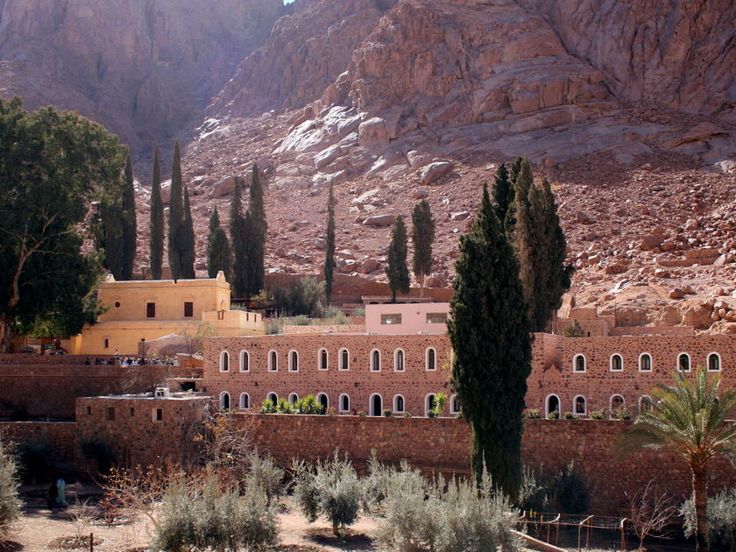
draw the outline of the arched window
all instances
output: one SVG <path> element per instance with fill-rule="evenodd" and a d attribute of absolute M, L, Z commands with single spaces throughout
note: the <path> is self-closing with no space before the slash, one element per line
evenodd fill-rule
<path fill-rule="evenodd" d="M 586 408 L 586 401 L 585 397 L 579 395 L 574 398 L 574 415 L 585 415 L 587 411 Z"/>
<path fill-rule="evenodd" d="M 297 393 L 292 393 L 288 395 L 288 400 L 290 404 L 295 405 L 299 399 L 299 397 Z"/>
<path fill-rule="evenodd" d="M 220 357 L 220 371 L 223 372 L 228 372 L 229 370 L 229 355 L 228 351 L 222 351 Z"/>
<path fill-rule="evenodd" d="M 370 401 L 369 416 L 381 416 L 383 408 L 382 405 L 382 398 L 380 394 L 374 394 L 370 396 Z"/>
<path fill-rule="evenodd" d="M 394 413 L 404 413 L 405 409 L 405 401 L 403 395 L 395 395 L 393 399 L 393 409 Z"/>
<path fill-rule="evenodd" d="M 249 353 L 244 350 L 240 352 L 240 371 L 243 372 L 248 372 L 250 363 L 249 360 Z"/>
<path fill-rule="evenodd" d="M 450 410 L 452 414 L 457 414 L 461 412 L 461 407 L 460 402 L 458 396 L 455 394 L 451 396 L 450 403 Z"/>
<path fill-rule="evenodd" d="M 220 393 L 220 409 L 224 411 L 225 410 L 229 410 L 230 408 L 230 395 L 228 392 L 224 391 Z"/>
<path fill-rule="evenodd" d="M 616 353 L 610 357 L 610 371 L 623 371 L 623 358 L 620 354 Z"/>
<path fill-rule="evenodd" d="M 249 409 L 250 407 L 250 398 L 248 394 L 249 393 L 245 393 L 245 392 L 240 394 L 239 405 L 240 409 Z"/>
<path fill-rule="evenodd" d="M 274 372 L 278 370 L 278 356 L 276 351 L 272 349 L 269 353 L 268 360 L 268 370 Z"/>
<path fill-rule="evenodd" d="M 350 366 L 349 351 L 345 348 L 339 350 L 339 367 L 338 365 L 339 370 L 349 370 Z"/>
<path fill-rule="evenodd" d="M 690 355 L 687 353 L 682 353 L 678 355 L 677 367 L 678 371 L 682 371 L 685 372 L 690 371 Z"/>
<path fill-rule="evenodd" d="M 552 394 L 547 397 L 545 401 L 545 417 L 549 417 L 552 412 L 557 412 L 559 415 L 560 409 L 560 401 L 557 395 Z"/>
<path fill-rule="evenodd" d="M 341 394 L 339 398 L 339 410 L 344 413 L 350 411 L 350 397 L 346 394 Z"/>
<path fill-rule="evenodd" d="M 394 353 L 394 370 L 402 372 L 404 371 L 404 351 L 401 349 L 396 349 Z"/>
<path fill-rule="evenodd" d="M 371 351 L 370 364 L 370 370 L 376 372 L 381 370 L 381 355 L 379 349 L 374 349 Z"/>
<path fill-rule="evenodd" d="M 721 369 L 721 359 L 719 353 L 710 353 L 707 358 L 707 370 L 710 372 L 719 372 Z"/>
<path fill-rule="evenodd" d="M 433 347 L 429 347 L 426 351 L 426 359 L 425 366 L 426 370 L 436 370 L 436 351 Z"/>
<path fill-rule="evenodd" d="M 573 363 L 573 372 L 586 372 L 586 360 L 585 355 L 579 354 L 574 356 Z"/>
<path fill-rule="evenodd" d="M 321 405 L 322 409 L 322 413 L 326 413 L 329 407 L 329 399 L 326 393 L 319 393 L 316 398 L 318 402 Z"/>
<path fill-rule="evenodd" d="M 289 372 L 299 372 L 299 361 L 298 352 L 292 349 L 289 353 Z"/>
<path fill-rule="evenodd" d="M 428 394 L 425 398 L 425 417 L 429 417 L 432 410 L 434 406 L 435 396 L 434 394 Z"/>
<path fill-rule="evenodd" d="M 650 410 L 652 407 L 652 401 L 651 397 L 645 395 L 639 398 L 639 410 L 640 412 L 644 412 Z"/>
<path fill-rule="evenodd" d="M 278 402 L 278 396 L 276 393 L 272 392 L 267 395 L 267 399 L 275 406 Z"/>
<path fill-rule="evenodd" d="M 624 408 L 625 404 L 624 398 L 620 395 L 616 394 L 611 397 L 610 402 L 610 409 L 611 413 L 617 412 Z"/>
<path fill-rule="evenodd" d="M 639 357 L 639 370 L 643 372 L 651 372 L 653 363 L 651 354 L 647 353 L 642 353 Z"/>
<path fill-rule="evenodd" d="M 329 358 L 328 351 L 323 348 L 319 350 L 318 357 L 318 365 L 320 370 L 328 370 L 329 362 Z"/>

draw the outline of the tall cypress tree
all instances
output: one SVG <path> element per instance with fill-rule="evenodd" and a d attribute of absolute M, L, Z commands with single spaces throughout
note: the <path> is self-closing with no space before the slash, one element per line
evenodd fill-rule
<path fill-rule="evenodd" d="M 391 241 L 388 252 L 388 264 L 385 270 L 388 277 L 388 281 L 392 297 L 392 302 L 396 303 L 396 295 L 398 291 L 405 294 L 410 291 L 410 275 L 407 266 L 407 234 L 405 225 L 402 216 L 398 216 L 392 228 Z"/>
<path fill-rule="evenodd" d="M 553 312 L 560 308 L 563 294 L 570 288 L 573 265 L 565 265 L 566 253 L 566 238 L 560 224 L 555 197 L 548 180 L 544 178 L 542 188 L 544 210 L 546 249 L 548 257 L 549 271 L 547 301 L 548 312 L 547 321 Z"/>
<path fill-rule="evenodd" d="M 451 382 L 459 398 L 464 417 L 470 423 L 473 438 L 472 467 L 477 479 L 485 469 L 492 475 L 494 483 L 512 498 L 517 498 L 521 481 L 521 450 L 522 416 L 527 385 L 526 380 L 531 370 L 531 339 L 527 329 L 521 283 L 518 276 L 518 266 L 515 255 L 502 230 L 489 196 L 485 186 L 482 201 L 470 233 L 461 238 L 459 259 L 456 265 L 456 275 L 448 331 L 454 353 Z"/>
<path fill-rule="evenodd" d="M 532 322 L 534 318 L 536 281 L 537 271 L 535 252 L 539 245 L 538 223 L 529 200 L 530 192 L 533 186 L 533 178 L 528 161 L 524 160 L 514 186 L 514 201 L 507 214 L 506 223 L 506 234 L 516 253 L 519 266 L 519 278 L 522 284 L 527 320 Z"/>
<path fill-rule="evenodd" d="M 245 221 L 242 209 L 242 197 L 243 181 L 242 177 L 235 177 L 234 189 L 231 197 L 230 210 L 230 239 L 232 247 L 233 257 L 233 279 L 232 284 L 235 297 L 244 298 L 247 294 L 247 270 L 245 226 Z"/>
<path fill-rule="evenodd" d="M 103 265 L 113 275 L 116 280 L 123 280 L 124 272 L 123 268 L 124 262 L 123 219 L 123 214 L 121 202 L 121 198 L 119 197 L 108 197 L 102 200 L 100 207 L 101 227 L 101 234 L 98 245 L 104 248 L 105 255 Z"/>
<path fill-rule="evenodd" d="M 335 252 L 336 246 L 335 242 L 334 195 L 333 184 L 330 182 L 328 194 L 327 209 L 326 246 L 324 270 L 326 302 L 330 304 L 332 295 L 334 274 Z"/>
<path fill-rule="evenodd" d="M 432 250 L 435 233 L 435 227 L 429 203 L 425 200 L 422 200 L 416 204 L 412 213 L 412 240 L 414 247 L 413 270 L 416 278 L 420 285 L 420 296 L 423 296 L 425 278 L 431 273 L 432 265 Z"/>
<path fill-rule="evenodd" d="M 252 182 L 250 187 L 249 202 L 245 217 L 246 262 L 247 270 L 246 292 L 249 297 L 256 295 L 264 288 L 265 276 L 265 246 L 267 231 L 267 226 L 263 198 L 263 192 L 258 167 L 254 163 L 252 173 Z"/>
<path fill-rule="evenodd" d="M 133 172 L 131 155 L 128 148 L 128 153 L 125 170 L 125 176 L 122 197 L 122 219 L 121 223 L 122 231 L 122 262 L 121 271 L 123 280 L 131 280 L 133 275 L 133 269 L 136 255 L 137 243 L 137 228 L 134 177 Z"/>
<path fill-rule="evenodd" d="M 547 232 L 546 212 L 543 193 L 539 186 L 534 184 L 529 188 L 528 201 L 529 211 L 531 222 L 531 254 L 533 278 L 533 288 L 529 294 L 529 323 L 532 331 L 544 331 L 551 312 L 551 302 L 549 297 L 551 272 L 549 248 L 551 244 Z"/>
<path fill-rule="evenodd" d="M 517 178 L 521 170 L 521 166 L 523 161 L 523 157 L 518 157 L 514 159 L 511 165 L 510 173 L 509 178 L 510 176 L 510 181 L 512 185 L 515 184 Z"/>
<path fill-rule="evenodd" d="M 512 235 L 514 231 L 514 227 L 516 223 L 516 212 L 519 202 L 527 201 L 529 189 L 533 183 L 533 175 L 529 161 L 525 158 L 517 158 L 512 166 L 511 176 L 513 185 L 513 195 L 514 199 L 508 208 L 503 223 L 507 235 Z M 518 169 L 515 168 L 518 161 Z"/>
<path fill-rule="evenodd" d="M 232 263 L 231 257 L 230 246 L 227 236 L 222 228 L 221 229 L 219 214 L 215 206 L 210 218 L 207 251 L 207 258 L 208 274 L 210 278 L 215 278 L 220 270 L 223 272 L 226 278 L 229 282 Z"/>
<path fill-rule="evenodd" d="M 514 189 L 505 164 L 501 164 L 495 176 L 493 190 L 493 197 L 498 220 L 502 222 L 506 220 L 506 215 L 510 206 L 514 200 Z"/>
<path fill-rule="evenodd" d="M 159 150 L 157 146 L 154 151 L 154 155 L 150 209 L 150 269 L 153 280 L 160 280 L 162 275 L 163 246 L 164 242 L 164 214 L 163 203 L 161 197 L 161 178 L 160 171 Z"/>
<path fill-rule="evenodd" d="M 177 140 L 174 150 L 171 179 L 169 209 L 168 246 L 168 255 L 170 268 L 174 279 L 182 278 L 182 247 L 180 241 L 183 218 L 182 181 L 180 145 Z"/>
<path fill-rule="evenodd" d="M 195 239 L 188 188 L 184 187 L 183 213 L 183 217 L 178 240 L 180 246 L 181 278 L 190 279 L 195 279 L 194 263 L 195 259 Z"/>

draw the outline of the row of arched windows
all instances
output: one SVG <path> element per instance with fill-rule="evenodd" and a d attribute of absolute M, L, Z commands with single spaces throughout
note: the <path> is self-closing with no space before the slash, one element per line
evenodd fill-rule
<path fill-rule="evenodd" d="M 425 350 L 425 369 L 429 371 L 436 371 L 437 361 L 437 354 L 435 348 L 430 347 Z M 393 371 L 403 372 L 405 368 L 405 351 L 399 348 L 394 351 L 393 358 Z M 338 370 L 346 371 L 350 369 L 350 354 L 347 348 L 341 348 L 338 352 Z M 370 354 L 370 370 L 377 372 L 382 370 L 382 355 L 380 350 L 374 348 Z M 299 372 L 299 353 L 295 350 L 290 350 L 287 355 L 288 371 L 293 372 Z M 329 352 L 323 348 L 318 351 L 317 358 L 317 365 L 319 370 L 329 370 Z M 250 372 L 250 352 L 241 350 L 239 357 L 239 372 Z M 219 368 L 221 372 L 230 372 L 230 353 L 223 350 L 220 354 Z M 278 354 L 274 349 L 268 352 L 268 371 L 278 371 Z"/>
<path fill-rule="evenodd" d="M 549 394 L 545 400 L 545 418 L 554 412 L 562 413 L 560 397 L 555 394 Z M 573 398 L 572 413 L 576 416 L 584 416 L 588 414 L 587 401 L 583 395 L 578 395 Z M 613 394 L 609 400 L 609 412 L 615 412 L 624 409 L 626 405 L 624 397 L 619 394 Z M 639 411 L 644 411 L 651 407 L 652 403 L 651 396 L 644 395 L 639 398 Z"/>
<path fill-rule="evenodd" d="M 686 372 L 691 371 L 692 363 L 690 354 L 684 352 L 678 354 L 676 358 L 676 370 Z M 719 353 L 713 352 L 706 355 L 706 366 L 708 371 L 713 372 L 719 372 L 721 369 L 721 358 Z M 640 354 L 638 360 L 638 368 L 640 372 L 651 372 L 653 369 L 653 358 L 651 354 L 646 352 Z M 609 370 L 612 372 L 622 372 L 624 369 L 624 362 L 623 357 L 620 353 L 615 353 L 610 356 L 609 363 Z M 576 354 L 573 358 L 573 372 L 585 372 L 587 369 L 587 360 L 584 354 Z"/>
<path fill-rule="evenodd" d="M 382 416 L 384 411 L 382 395 L 375 393 L 370 396 L 368 414 L 372 416 Z M 405 406 L 406 402 L 403 395 L 398 394 L 393 396 L 392 405 L 392 412 L 397 415 L 406 413 Z M 348 394 L 339 394 L 338 403 L 338 409 L 340 413 L 351 413 L 351 400 Z M 232 409 L 230 392 L 224 391 L 220 393 L 220 410 L 226 410 Z M 242 392 L 239 397 L 238 408 L 246 410 L 251 408 L 251 402 L 249 393 Z M 452 395 L 450 399 L 450 413 L 454 415 L 460 413 L 460 404 L 456 395 Z M 425 398 L 425 410 L 424 415 L 428 416 L 434 405 L 435 394 L 428 394 Z M 316 396 L 317 401 L 323 406 L 325 411 L 330 407 L 329 395 L 319 392 Z M 266 397 L 274 405 L 278 403 L 280 397 L 274 392 L 269 392 Z M 297 393 L 290 393 L 287 400 L 293 405 L 300 399 Z"/>

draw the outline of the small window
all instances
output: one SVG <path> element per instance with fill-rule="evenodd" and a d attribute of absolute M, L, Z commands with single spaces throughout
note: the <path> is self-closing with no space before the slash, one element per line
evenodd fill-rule
<path fill-rule="evenodd" d="M 116 301 L 115 303 L 115 307 L 118 308 L 120 308 L 121 305 L 119 301 Z"/>
<path fill-rule="evenodd" d="M 152 413 L 152 417 L 153 421 L 157 421 L 158 422 L 163 421 L 163 409 L 161 408 L 155 408 Z"/>
<path fill-rule="evenodd" d="M 721 369 L 721 359 L 719 353 L 710 353 L 707 358 L 707 368 L 709 372 L 719 372 Z"/>
<path fill-rule="evenodd" d="M 394 396 L 393 405 L 393 409 L 394 413 L 404 413 L 405 409 L 404 398 L 402 395 L 396 395 Z"/>
<path fill-rule="evenodd" d="M 350 366 L 349 351 L 344 348 L 340 350 L 339 357 L 339 370 L 349 370 Z"/>
<path fill-rule="evenodd" d="M 104 348 L 107 349 L 109 348 L 109 338 L 105 338 L 104 341 Z"/>
<path fill-rule="evenodd" d="M 272 392 L 267 395 L 267 400 L 269 400 L 275 406 L 278 402 L 278 396 L 276 393 Z"/>
<path fill-rule="evenodd" d="M 272 372 L 274 372 L 278 370 L 278 356 L 276 352 L 277 351 L 272 350 L 269 352 L 268 363 L 268 370 Z"/>
<path fill-rule="evenodd" d="M 585 397 L 581 396 L 576 396 L 574 400 L 574 415 L 586 415 L 586 401 Z"/>
<path fill-rule="evenodd" d="M 240 409 L 245 410 L 250 408 L 250 398 L 248 394 L 249 393 L 242 393 L 240 394 L 239 405 Z"/>
<path fill-rule="evenodd" d="M 436 350 L 431 347 L 426 350 L 426 370 L 432 371 L 436 369 Z"/>
<path fill-rule="evenodd" d="M 289 372 L 299 372 L 299 359 L 297 351 L 293 350 L 289 352 Z"/>
<path fill-rule="evenodd" d="M 370 363 L 370 367 L 371 371 L 378 372 L 381 370 L 381 358 L 380 351 L 376 349 L 371 351 Z"/>
<path fill-rule="evenodd" d="M 402 323 L 402 314 L 382 314 L 381 317 L 381 325 L 394 325 Z"/>
<path fill-rule="evenodd" d="M 240 371 L 243 372 L 248 372 L 249 370 L 249 353 L 246 351 L 241 351 L 240 356 Z"/>
<path fill-rule="evenodd" d="M 404 351 L 400 349 L 397 349 L 394 354 L 394 370 L 396 371 L 403 372 L 405 368 L 404 363 Z"/>
<path fill-rule="evenodd" d="M 652 358 L 651 354 L 647 353 L 642 353 L 639 358 L 639 370 L 643 372 L 652 372 Z"/>
<path fill-rule="evenodd" d="M 220 394 L 220 409 L 224 411 L 229 410 L 230 410 L 231 405 L 230 400 L 230 394 L 225 391 Z"/>
<path fill-rule="evenodd" d="M 619 354 L 613 354 L 610 359 L 610 371 L 623 371 L 623 357 Z"/>
<path fill-rule="evenodd" d="M 339 410 L 344 413 L 350 411 L 350 397 L 346 394 L 341 394 L 339 400 Z"/>
<path fill-rule="evenodd" d="M 383 412 L 383 405 L 382 398 L 380 394 L 374 394 L 370 396 L 369 411 L 369 415 L 374 417 L 381 416 Z"/>
<path fill-rule="evenodd" d="M 292 393 L 288 395 L 288 400 L 291 405 L 295 405 L 298 402 L 299 398 L 298 394 L 296 393 Z"/>
<path fill-rule="evenodd" d="M 88 416 L 91 415 L 92 415 L 92 408 L 89 406 L 87 406 L 86 411 Z"/>
<path fill-rule="evenodd" d="M 454 414 L 459 414 L 461 411 L 461 407 L 459 398 L 456 394 L 451 396 L 450 405 L 451 413 Z"/>
<path fill-rule="evenodd" d="M 184 317 L 193 317 L 193 302 L 185 302 L 184 305 Z"/>
<path fill-rule="evenodd" d="M 432 410 L 434 408 L 435 396 L 434 394 L 430 394 L 426 396 L 425 401 L 425 416 L 429 417 Z"/>
<path fill-rule="evenodd" d="M 319 369 L 322 370 L 328 370 L 329 363 L 329 359 L 328 352 L 325 348 L 319 350 Z"/>
<path fill-rule="evenodd" d="M 447 313 L 426 313 L 426 324 L 447 324 Z"/>
<path fill-rule="evenodd" d="M 106 410 L 106 417 L 107 421 L 114 421 L 115 419 L 115 408 L 113 407 L 108 407 Z"/>
<path fill-rule="evenodd" d="M 586 360 L 584 355 L 579 354 L 574 357 L 573 364 L 573 368 L 574 372 L 586 372 Z"/>
<path fill-rule="evenodd" d="M 228 372 L 229 370 L 229 354 L 226 350 L 221 352 L 220 361 L 220 371 L 223 372 Z"/>
<path fill-rule="evenodd" d="M 324 393 L 319 393 L 316 398 L 321 407 L 321 411 L 323 414 L 326 413 L 329 407 L 329 400 L 328 396 Z"/>
<path fill-rule="evenodd" d="M 548 396 L 545 402 L 545 417 L 549 418 L 552 413 L 555 412 L 560 413 L 560 398 L 556 395 L 553 394 Z"/>
<path fill-rule="evenodd" d="M 147 318 L 155 318 L 156 314 L 156 307 L 155 303 L 151 302 L 147 303 L 146 304 L 146 312 Z"/>
<path fill-rule="evenodd" d="M 677 370 L 685 372 L 690 371 L 690 358 L 689 354 L 685 353 L 680 353 L 682 354 L 678 355 Z"/>
<path fill-rule="evenodd" d="M 624 398 L 620 395 L 612 395 L 610 402 L 610 409 L 612 414 L 617 412 L 623 409 L 625 405 Z"/>
<path fill-rule="evenodd" d="M 652 400 L 649 396 L 645 395 L 640 398 L 639 403 L 639 410 L 640 412 L 644 412 L 649 411 L 652 407 Z"/>
<path fill-rule="evenodd" d="M 134 407 L 130 407 L 129 410 L 129 415 L 130 417 L 134 417 L 135 415 L 135 409 Z"/>

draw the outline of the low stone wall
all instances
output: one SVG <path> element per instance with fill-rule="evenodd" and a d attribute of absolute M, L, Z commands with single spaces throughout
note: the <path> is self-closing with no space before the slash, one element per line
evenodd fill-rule
<path fill-rule="evenodd" d="M 393 463 L 406 459 L 413 465 L 426 471 L 465 474 L 469 472 L 471 437 L 468 425 L 462 420 L 452 419 L 347 417 L 283 415 L 243 415 L 243 423 L 251 424 L 254 444 L 260 450 L 270 452 L 278 462 L 287 465 L 294 456 L 309 460 L 329 457 L 336 448 L 348 453 L 357 466 L 363 467 L 374 449 L 381 462 Z M 590 494 L 590 511 L 597 514 L 623 514 L 627 509 L 631 496 L 653 477 L 660 486 L 681 497 L 690 493 L 690 475 L 682 460 L 674 454 L 647 450 L 621 455 L 617 439 L 631 422 L 587 420 L 526 420 L 523 441 L 523 462 L 538 473 L 548 476 L 572 461 L 587 483 Z M 719 459 L 712 462 L 710 473 L 711 493 L 736 485 L 736 469 L 727 461 Z"/>
<path fill-rule="evenodd" d="M 56 463 L 70 463 L 74 461 L 76 448 L 76 423 L 72 422 L 0 422 L 0 434 L 3 440 L 8 440 L 17 444 L 49 444 Z"/>

